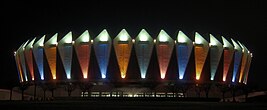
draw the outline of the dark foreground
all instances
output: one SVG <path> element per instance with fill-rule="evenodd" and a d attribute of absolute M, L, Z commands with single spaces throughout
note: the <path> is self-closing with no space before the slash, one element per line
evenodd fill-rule
<path fill-rule="evenodd" d="M 71 99 L 44 101 L 0 101 L 0 107 L 2 108 L 20 110 L 24 109 L 25 110 L 61 110 L 59 109 L 66 110 L 78 110 L 107 109 L 111 110 L 120 109 L 149 109 L 153 110 L 158 109 L 163 110 L 168 110 L 172 109 L 179 110 L 267 110 L 267 102 L 242 103 L 220 102 L 214 102 L 214 100 L 215 99 L 202 101 L 198 100 L 190 101 L 185 100 L 181 100 L 153 99 L 140 99 L 142 98 L 136 99 L 131 98 L 127 99 L 117 99 L 103 98 L 101 99 L 81 99 L 79 100 L 75 99 Z M 3 110 L 5 109 L 0 109 Z"/>

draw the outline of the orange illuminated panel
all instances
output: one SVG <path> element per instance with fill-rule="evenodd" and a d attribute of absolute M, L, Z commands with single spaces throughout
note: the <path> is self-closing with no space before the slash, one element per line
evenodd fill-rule
<path fill-rule="evenodd" d="M 247 82 L 249 71 L 252 58 L 252 54 L 249 54 L 247 59 L 247 63 L 245 68 L 246 68 L 244 72 L 243 83 L 246 84 L 247 84 Z"/>
<path fill-rule="evenodd" d="M 205 63 L 208 52 L 208 49 L 204 47 L 200 46 L 195 46 L 195 58 L 196 72 L 196 80 L 199 80 L 201 76 L 202 70 Z"/>
<path fill-rule="evenodd" d="M 22 68 L 20 63 L 20 59 L 18 54 L 18 50 L 15 55 L 16 62 L 18 70 L 19 76 L 20 83 L 21 82 L 25 81 L 23 79 L 23 73 Z"/>
<path fill-rule="evenodd" d="M 90 63 L 89 64 L 90 60 L 91 46 L 89 31 L 88 33 L 87 29 L 80 37 L 75 40 L 74 48 L 75 48 L 77 56 L 80 66 L 83 76 L 83 78 L 88 78 L 88 70 L 89 72 L 88 68 Z"/>
<path fill-rule="evenodd" d="M 56 47 L 51 47 L 47 49 L 46 50 L 47 55 L 46 53 L 47 60 L 50 68 L 50 69 L 53 79 L 56 79 Z"/>
<path fill-rule="evenodd" d="M 241 69 L 240 70 L 239 83 L 241 83 L 244 76 L 246 66 L 247 62 L 247 56 L 248 58 L 247 51 L 244 51 L 242 56 Z"/>
<path fill-rule="evenodd" d="M 129 61 L 131 52 L 129 49 L 131 48 L 131 45 L 125 44 L 119 44 L 115 47 L 117 51 L 116 50 L 116 54 L 120 70 L 121 74 L 121 77 L 124 78 L 126 77 L 126 74 Z"/>
<path fill-rule="evenodd" d="M 34 75 L 33 60 L 33 52 L 32 47 L 34 46 L 32 46 L 35 40 L 35 37 L 26 47 L 24 53 L 25 51 L 25 57 L 27 62 L 27 66 L 29 70 L 31 77 L 32 80 L 34 80 Z"/>
<path fill-rule="evenodd" d="M 121 74 L 121 78 L 125 78 L 126 76 L 126 74 L 130 58 L 131 54 L 132 45 L 133 45 L 131 37 L 129 35 L 125 29 L 123 29 L 115 38 L 113 43 L 116 55 L 120 70 Z"/>
<path fill-rule="evenodd" d="M 241 67 L 240 72 L 239 76 L 240 74 L 239 79 L 239 83 L 241 83 L 244 78 L 244 76 L 246 71 L 245 68 L 246 70 L 246 65 L 248 61 L 248 56 L 249 52 L 247 48 L 242 44 L 239 42 L 238 42 L 242 48 L 242 56 Z"/>
<path fill-rule="evenodd" d="M 78 51 L 76 51 L 78 59 L 82 72 L 84 78 L 87 78 L 88 76 L 88 70 L 90 59 L 90 45 L 80 45 L 75 49 Z"/>
<path fill-rule="evenodd" d="M 159 65 L 160 69 L 160 75 L 163 80 L 165 78 L 169 63 L 171 55 L 172 54 L 169 54 L 172 48 L 171 48 L 167 45 L 159 45 L 157 49 Z"/>
<path fill-rule="evenodd" d="M 51 74 L 52 74 L 52 78 L 55 79 L 56 79 L 56 64 L 57 60 L 56 62 L 57 50 L 57 34 L 56 34 L 45 43 L 45 47 L 44 48 L 46 56 L 50 70 Z"/>
<path fill-rule="evenodd" d="M 195 51 L 195 60 L 196 76 L 196 80 L 200 80 L 201 75 L 202 71 L 203 68 L 206 60 L 209 49 L 209 44 L 200 34 L 196 32 L 195 35 L 195 44 L 194 42 L 195 47 L 194 45 Z"/>

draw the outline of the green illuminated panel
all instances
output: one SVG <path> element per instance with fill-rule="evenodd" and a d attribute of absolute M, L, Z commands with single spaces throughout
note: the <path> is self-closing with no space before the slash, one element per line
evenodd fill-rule
<path fill-rule="evenodd" d="M 223 46 L 214 36 L 210 34 L 210 69 L 211 75 L 210 80 L 214 80 L 215 75 L 219 64 L 220 60 L 223 50 Z"/>
<path fill-rule="evenodd" d="M 71 72 L 72 56 L 73 51 L 72 40 L 72 32 L 70 32 L 62 38 L 58 43 L 58 48 L 61 59 L 66 75 L 67 79 L 71 79 Z"/>

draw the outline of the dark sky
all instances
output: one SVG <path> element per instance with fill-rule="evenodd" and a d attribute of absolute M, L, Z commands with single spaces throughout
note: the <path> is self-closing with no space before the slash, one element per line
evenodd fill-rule
<path fill-rule="evenodd" d="M 125 28 L 130 34 L 134 38 L 143 27 L 153 36 L 155 36 L 159 33 L 160 29 L 164 29 L 169 35 L 174 36 L 177 31 L 180 30 L 191 36 L 196 31 L 204 35 L 209 33 L 214 35 L 218 38 L 218 36 L 224 36 L 229 39 L 232 38 L 241 42 L 253 53 L 253 57 L 248 82 L 248 84 L 255 85 L 263 88 L 267 88 L 267 74 L 265 70 L 266 55 L 264 53 L 266 49 L 266 41 L 267 37 L 265 33 L 267 25 L 267 12 L 265 10 L 267 6 L 265 0 L 235 0 L 233 1 L 226 1 L 206 2 L 202 1 L 196 2 L 183 2 L 179 1 L 175 2 L 162 1 L 158 2 L 154 1 L 148 2 L 131 2 L 121 1 L 119 4 L 105 1 L 80 2 L 78 3 L 62 1 L 52 2 L 28 2 L 14 1 L 1 3 L 1 18 L 3 18 L 1 23 L 2 31 L 1 38 L 3 39 L 1 45 L 1 67 L 0 88 L 4 88 L 11 84 L 16 84 L 18 80 L 16 67 L 13 55 L 14 50 L 17 50 L 21 44 L 31 38 L 45 35 L 52 35 L 58 32 L 59 33 L 65 34 L 70 31 L 80 34 L 87 29 L 94 35 L 96 35 L 104 29 L 107 29 L 111 36 L 116 36 L 121 29 Z M 209 41 L 209 39 L 206 35 L 205 39 Z"/>

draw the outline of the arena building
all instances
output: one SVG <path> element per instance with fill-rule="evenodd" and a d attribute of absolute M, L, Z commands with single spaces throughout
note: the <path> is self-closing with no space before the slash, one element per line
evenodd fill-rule
<path fill-rule="evenodd" d="M 157 36 L 152 36 L 143 28 L 137 36 L 130 36 L 124 28 L 114 37 L 109 35 L 108 31 L 105 29 L 96 36 L 92 36 L 86 29 L 81 35 L 76 35 L 71 32 L 61 36 L 57 33 L 52 36 L 43 36 L 30 39 L 21 45 L 14 54 L 18 72 L 18 77 L 21 84 L 19 88 L 35 97 L 51 96 L 54 97 L 75 96 L 80 97 L 192 97 L 199 96 L 220 97 L 221 91 L 227 90 L 225 88 L 235 87 L 239 85 L 246 85 L 248 80 L 249 70 L 252 58 L 252 54 L 243 43 L 233 39 L 228 39 L 222 36 L 217 38 L 213 35 L 203 36 L 196 31 L 193 36 L 189 36 L 180 31 L 174 36 L 170 36 L 162 29 Z M 205 37 L 209 37 L 209 42 L 205 39 Z M 46 94 L 46 90 L 52 91 Z"/>

